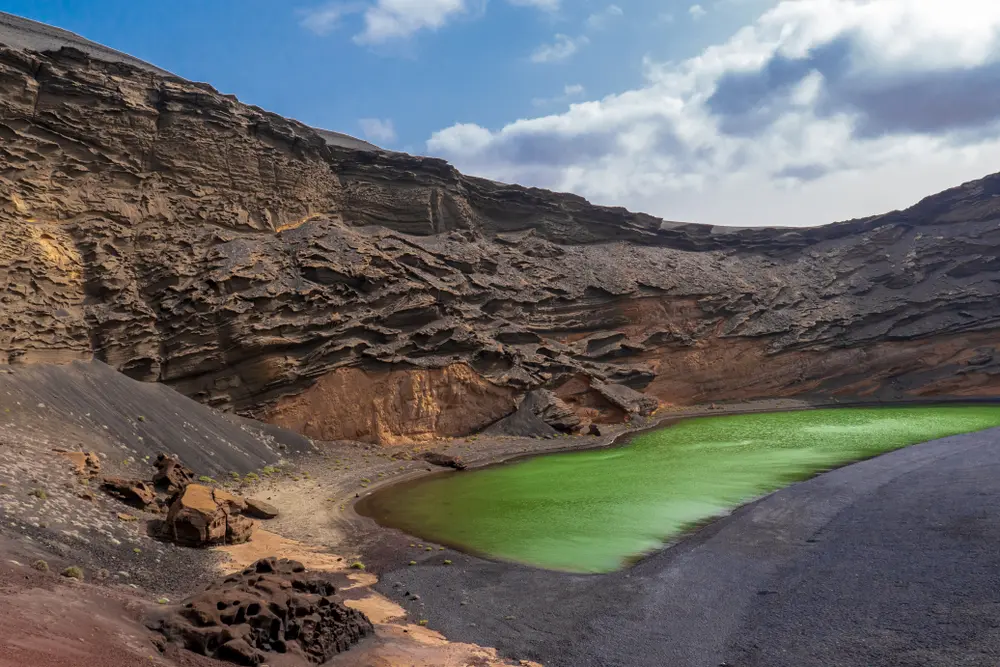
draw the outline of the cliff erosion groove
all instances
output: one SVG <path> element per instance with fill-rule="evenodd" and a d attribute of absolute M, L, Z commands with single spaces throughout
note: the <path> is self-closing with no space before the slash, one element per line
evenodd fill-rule
<path fill-rule="evenodd" d="M 520 394 L 544 386 L 590 421 L 619 420 L 626 412 L 592 387 L 595 382 L 626 385 L 669 405 L 766 397 L 885 398 L 994 395 L 1000 388 L 998 338 L 1000 267 L 1000 174 L 963 185 L 887 215 L 811 228 L 728 228 L 672 222 L 618 208 L 594 206 L 579 197 L 467 177 L 440 159 L 340 146 L 312 128 L 240 102 L 209 87 L 129 62 L 101 60 L 71 46 L 43 52 L 0 46 L 0 363 L 34 363 L 96 358 L 137 379 L 162 382 L 206 404 L 291 426 L 312 437 L 381 441 L 469 434 L 514 411 Z"/>

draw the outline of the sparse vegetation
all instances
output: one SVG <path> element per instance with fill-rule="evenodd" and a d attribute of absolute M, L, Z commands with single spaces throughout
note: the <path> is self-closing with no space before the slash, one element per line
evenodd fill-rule
<path fill-rule="evenodd" d="M 238 472 L 234 471 L 233 471 L 229 473 L 230 477 L 235 480 L 239 480 L 241 476 Z"/>
<path fill-rule="evenodd" d="M 371 482 L 371 480 L 367 478 L 362 478 L 361 481 L 362 484 L 370 484 Z"/>
<path fill-rule="evenodd" d="M 272 466 L 265 466 L 261 471 L 265 476 L 269 476 L 278 472 L 279 472 L 279 468 Z"/>
<path fill-rule="evenodd" d="M 414 566 L 418 563 L 414 560 L 412 560 L 409 562 L 409 566 Z"/>
<path fill-rule="evenodd" d="M 418 625 L 423 626 L 427 626 L 428 624 L 428 620 L 426 619 L 421 619 L 418 623 Z"/>
<path fill-rule="evenodd" d="M 42 572 L 49 572 L 49 566 L 46 561 L 42 560 L 36 560 L 32 565 L 33 569 Z"/>
<path fill-rule="evenodd" d="M 133 548 L 133 552 L 137 554 L 141 554 L 142 552 L 140 548 Z"/>
<path fill-rule="evenodd" d="M 199 475 L 198 481 L 204 484 L 215 484 L 216 482 L 214 479 L 208 476 L 204 475 L 200 476 Z"/>
<path fill-rule="evenodd" d="M 351 569 L 360 570 L 365 570 L 365 566 L 362 562 L 358 561 L 353 562 L 350 567 Z"/>
<path fill-rule="evenodd" d="M 259 477 L 256 473 L 250 472 L 244 477 L 244 481 L 249 483 L 258 481 Z"/>
<path fill-rule="evenodd" d="M 452 561 L 448 559 L 445 559 L 443 562 L 444 565 L 449 566 L 447 565 L 452 565 Z"/>
<path fill-rule="evenodd" d="M 44 489 L 39 488 L 31 491 L 30 495 L 42 500 L 46 500 L 48 496 Z"/>
<path fill-rule="evenodd" d="M 83 581 L 84 575 L 82 568 L 75 566 L 68 567 L 61 573 L 63 577 L 71 578 Z"/>
<path fill-rule="evenodd" d="M 137 417 L 138 421 L 143 422 L 147 421 L 146 420 L 146 417 L 142 415 L 141 415 Z"/>

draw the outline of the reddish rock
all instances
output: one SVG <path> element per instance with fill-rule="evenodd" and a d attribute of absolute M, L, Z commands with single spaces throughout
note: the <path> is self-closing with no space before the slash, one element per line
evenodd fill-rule
<path fill-rule="evenodd" d="M 277 517 L 279 513 L 278 509 L 273 505 L 262 500 L 252 498 L 246 500 L 246 508 L 245 513 L 249 516 L 266 520 L 272 519 Z"/>
<path fill-rule="evenodd" d="M 174 493 L 185 488 L 189 484 L 195 480 L 194 472 L 181 464 L 178 458 L 161 453 L 157 458 L 155 464 L 157 471 L 153 477 L 153 484 L 159 489 L 165 490 L 169 493 Z"/>
<path fill-rule="evenodd" d="M 224 491 L 197 484 L 189 484 L 173 502 L 161 530 L 165 537 L 181 545 L 197 547 L 219 544 L 239 544 L 249 540 L 255 527 L 253 520 L 237 514 L 247 506 L 243 500 Z"/>
<path fill-rule="evenodd" d="M 130 480 L 118 477 L 105 477 L 100 487 L 110 495 L 133 507 L 144 509 L 156 500 L 155 490 L 149 483 L 139 480 Z"/>

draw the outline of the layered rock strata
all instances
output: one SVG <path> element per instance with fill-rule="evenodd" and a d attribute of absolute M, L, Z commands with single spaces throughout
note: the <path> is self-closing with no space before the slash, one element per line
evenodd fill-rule
<path fill-rule="evenodd" d="M 585 422 L 617 421 L 653 406 L 770 397 L 855 399 L 995 395 L 1000 389 L 998 338 L 1000 275 L 1000 176 L 996 175 L 932 196 L 906 211 L 809 229 L 728 228 L 678 223 L 588 203 L 582 198 L 464 176 L 442 160 L 334 145 L 314 130 L 196 84 L 127 61 L 111 62 L 72 48 L 42 52 L 0 46 L 0 360 L 14 365 L 96 358 L 137 379 L 160 382 L 209 405 L 272 421 L 316 438 L 388 442 L 465 435 L 513 413 L 522 394 L 537 388 L 549 388 Z M 647 395 L 638 402 L 616 384 Z"/>

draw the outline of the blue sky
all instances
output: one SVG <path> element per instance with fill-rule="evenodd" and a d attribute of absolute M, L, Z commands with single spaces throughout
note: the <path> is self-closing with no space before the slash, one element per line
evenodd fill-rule
<path fill-rule="evenodd" d="M 675 219 L 727 224 L 816 224 L 908 206 L 924 195 L 1000 169 L 1000 75 L 1000 2 L 989 0 L 671 0 L 311 0 L 290 3 L 259 0 L 185 0 L 169 3 L 116 0 L 0 0 L 0 9 L 65 28 L 252 103 L 310 124 L 361 136 L 388 148 L 445 157 L 472 174 L 579 193 L 599 203 L 621 205 Z"/>

